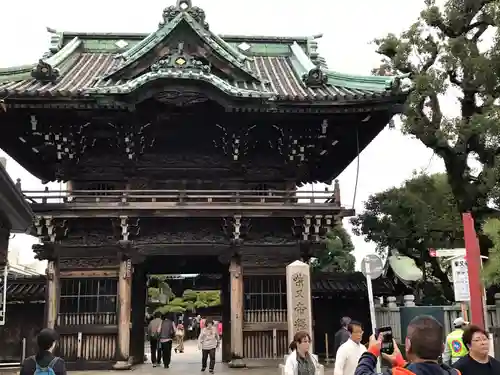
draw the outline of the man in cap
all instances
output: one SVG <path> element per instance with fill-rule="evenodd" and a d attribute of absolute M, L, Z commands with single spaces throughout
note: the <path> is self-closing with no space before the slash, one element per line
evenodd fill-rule
<path fill-rule="evenodd" d="M 445 364 L 452 365 L 460 359 L 467 355 L 468 351 L 467 347 L 463 344 L 463 338 L 464 328 L 470 323 L 465 321 L 463 317 L 459 317 L 453 321 L 454 330 L 448 334 L 446 340 L 443 354 L 442 359 Z"/>

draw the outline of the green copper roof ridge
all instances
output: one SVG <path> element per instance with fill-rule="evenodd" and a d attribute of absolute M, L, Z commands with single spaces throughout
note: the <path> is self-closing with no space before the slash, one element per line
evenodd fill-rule
<path fill-rule="evenodd" d="M 143 56 L 154 48 L 157 44 L 171 33 L 179 24 L 183 19 L 195 33 L 212 48 L 224 58 L 246 74 L 255 81 L 260 82 L 259 78 L 245 67 L 244 63 L 234 56 L 216 41 L 209 37 L 216 35 L 207 30 L 202 26 L 187 12 L 182 12 L 177 15 L 170 22 L 163 24 L 160 28 L 133 47 L 128 51 L 117 56 L 125 58 L 125 63 L 121 65 L 118 69 L 107 74 L 103 79 L 108 79 L 117 73 L 127 68 L 130 64 Z"/>
<path fill-rule="evenodd" d="M 240 52 L 235 48 L 225 41 L 218 35 L 214 33 L 211 33 L 213 38 L 215 39 L 215 41 L 222 45 L 226 50 L 234 55 L 237 59 L 242 61 L 243 62 L 246 60 L 250 59 L 251 60 L 252 58 Z"/>
<path fill-rule="evenodd" d="M 126 60 L 130 59 L 130 57 L 137 53 L 141 49 L 156 37 L 157 31 L 155 31 L 146 36 L 142 41 L 136 44 L 126 51 L 120 54 L 119 56 Z"/>
<path fill-rule="evenodd" d="M 276 42 L 282 42 L 292 44 L 295 40 L 299 43 L 305 43 L 310 39 L 315 39 L 320 37 L 318 36 L 283 36 L 261 35 L 223 34 L 215 34 L 228 43 L 234 40 L 244 40 L 248 42 L 260 42 L 261 40 L 265 42 L 271 41 Z M 68 37 L 72 38 L 76 36 L 81 39 L 92 38 L 100 38 L 113 39 L 120 38 L 127 39 L 142 40 L 153 33 L 139 32 L 135 33 L 131 32 L 89 32 L 81 31 L 67 30 L 59 33 L 65 38 Z M 229 42 L 225 40 L 229 38 Z"/>
<path fill-rule="evenodd" d="M 14 81 L 31 78 L 31 72 L 37 67 L 38 63 L 33 63 L 33 64 L 14 67 L 6 68 L 0 68 L 0 82 L 9 81 Z M 57 52 L 51 56 L 46 58 L 41 58 L 40 60 L 48 64 L 54 68 L 56 68 L 70 56 L 81 44 L 81 40 L 77 37 L 75 37 L 67 44 Z"/>
<path fill-rule="evenodd" d="M 300 82 L 302 82 L 303 77 L 309 73 L 313 69 L 318 68 L 314 64 L 309 57 L 296 41 L 294 41 L 293 44 L 289 47 L 292 54 L 290 58 L 291 66 Z"/>
<path fill-rule="evenodd" d="M 149 72 L 120 85 L 102 86 L 86 89 L 83 93 L 84 95 L 99 94 L 127 94 L 132 92 L 138 88 L 152 81 L 159 79 L 179 79 L 204 81 L 213 85 L 229 95 L 245 97 L 268 98 L 274 97 L 276 93 L 237 88 L 212 73 L 187 71 L 185 72 L 174 69 L 166 69 L 156 72 Z"/>
<path fill-rule="evenodd" d="M 393 89 L 396 80 L 407 77 L 406 75 L 390 76 L 361 76 L 336 72 L 337 71 L 326 71 L 328 79 L 328 83 L 337 86 L 356 89 L 362 89 L 374 91 L 387 91 Z"/>
<path fill-rule="evenodd" d="M 57 52 L 51 56 L 42 60 L 54 68 L 58 66 L 67 59 L 70 55 L 74 53 L 79 46 L 80 46 L 82 42 L 78 37 L 74 37 L 70 42 L 65 45 Z"/>
<path fill-rule="evenodd" d="M 215 40 L 211 41 L 210 37 L 217 36 L 209 30 L 207 30 L 201 25 L 187 12 L 183 12 L 184 18 L 188 23 L 196 34 L 225 59 L 240 69 L 255 81 L 260 82 L 260 78 L 258 77 L 246 67 L 244 63 L 234 56 Z"/>
<path fill-rule="evenodd" d="M 135 61 L 143 56 L 154 48 L 158 42 L 165 38 L 180 22 L 183 18 L 181 13 L 169 22 L 163 25 L 140 42 L 134 46 L 128 51 L 116 56 L 126 59 L 124 63 L 116 69 L 103 76 L 102 79 L 108 79 L 117 73 L 125 69 Z"/>

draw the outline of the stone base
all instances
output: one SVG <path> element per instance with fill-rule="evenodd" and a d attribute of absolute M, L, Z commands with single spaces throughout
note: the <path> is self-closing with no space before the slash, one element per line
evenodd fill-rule
<path fill-rule="evenodd" d="M 113 365 L 113 369 L 116 370 L 130 370 L 132 366 L 132 364 L 128 361 L 118 361 Z"/>
<path fill-rule="evenodd" d="M 228 367 L 231 368 L 246 368 L 246 364 L 243 359 L 239 358 L 235 358 L 237 359 L 233 359 L 228 363 Z"/>

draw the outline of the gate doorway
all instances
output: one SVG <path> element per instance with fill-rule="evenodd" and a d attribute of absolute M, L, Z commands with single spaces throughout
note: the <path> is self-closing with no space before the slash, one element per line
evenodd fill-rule
<path fill-rule="evenodd" d="M 185 326 L 184 347 L 183 353 L 179 350 L 175 351 L 177 344 L 176 340 L 173 341 L 171 356 L 171 367 L 188 371 L 200 369 L 201 354 L 197 349 L 198 327 L 194 322 L 198 315 L 221 323 L 224 330 L 223 337 L 230 337 L 230 322 L 229 311 L 223 308 L 229 300 L 228 267 L 220 263 L 217 256 L 189 256 L 161 255 L 148 257 L 143 263 L 135 265 L 132 280 L 132 296 L 131 301 L 132 307 L 131 320 L 130 353 L 134 364 L 152 365 L 152 352 L 155 351 L 147 337 L 147 327 L 156 311 L 177 324 L 181 323 Z M 217 275 L 220 282 L 214 285 L 190 285 L 189 279 L 193 280 L 195 275 L 202 275 L 206 274 Z M 223 356 L 223 350 L 219 350 L 217 357 L 219 361 L 230 357 L 228 352 Z"/>

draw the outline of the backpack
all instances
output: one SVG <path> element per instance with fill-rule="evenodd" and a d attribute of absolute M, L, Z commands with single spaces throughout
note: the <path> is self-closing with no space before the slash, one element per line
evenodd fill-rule
<path fill-rule="evenodd" d="M 36 367 L 35 370 L 34 375 L 55 375 L 55 373 L 53 369 L 54 364 L 59 360 L 59 357 L 54 357 L 48 365 L 47 367 L 42 367 L 36 362 L 36 358 L 34 356 L 33 359 L 35 362 Z"/>

